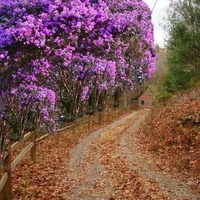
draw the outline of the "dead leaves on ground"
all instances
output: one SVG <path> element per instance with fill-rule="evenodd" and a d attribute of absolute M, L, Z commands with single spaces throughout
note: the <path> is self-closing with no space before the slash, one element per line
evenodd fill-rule
<path fill-rule="evenodd" d="M 160 160 L 159 164 L 161 168 L 169 168 L 169 171 L 178 171 L 182 173 L 182 178 L 187 178 L 194 179 L 193 183 L 193 187 L 200 191 L 200 100 L 200 90 L 197 88 L 192 91 L 186 92 L 181 94 L 174 97 L 168 102 L 166 106 L 159 106 L 153 109 L 147 121 L 141 129 L 140 134 L 140 142 L 144 144 L 143 147 L 147 150 L 154 153 L 155 159 Z"/>
<path fill-rule="evenodd" d="M 92 127 L 88 132 L 87 127 L 78 126 L 76 130 L 76 134 L 72 135 L 73 131 L 64 131 L 60 136 L 60 142 L 58 146 L 56 143 L 56 136 L 50 136 L 41 141 L 37 145 L 37 160 L 34 165 L 30 158 L 30 154 L 29 152 L 16 168 L 12 172 L 13 194 L 14 200 L 47 200 L 51 199 L 56 200 L 66 200 L 65 196 L 62 194 L 69 190 L 69 184 L 63 184 L 63 176 L 68 173 L 70 173 L 67 164 L 69 161 L 69 156 L 68 152 L 71 147 L 77 144 L 78 140 L 84 137 L 91 132 L 101 127 L 98 124 L 98 117 L 93 116 L 95 117 L 91 117 L 92 120 L 91 125 Z M 114 120 L 119 116 L 106 116 L 104 113 L 105 117 L 101 120 L 104 125 L 109 122 Z M 22 146 L 13 154 L 12 159 L 13 160 L 27 144 L 22 144 Z"/>
<path fill-rule="evenodd" d="M 128 120 L 124 124 L 107 131 L 101 136 L 97 149 L 98 149 L 101 156 L 101 162 L 105 167 L 107 171 L 111 186 L 109 200 L 116 200 L 121 199 L 126 200 L 138 199 L 143 200 L 162 199 L 164 200 L 168 198 L 163 192 L 157 185 L 156 183 L 152 181 L 147 178 L 140 176 L 136 169 L 133 168 L 131 163 L 126 160 L 125 157 L 127 155 L 121 155 L 121 148 L 119 144 L 119 140 L 121 136 L 130 125 L 134 123 L 135 120 L 139 118 L 139 116 L 135 116 L 135 119 Z M 102 138 L 104 142 L 101 142 Z"/>

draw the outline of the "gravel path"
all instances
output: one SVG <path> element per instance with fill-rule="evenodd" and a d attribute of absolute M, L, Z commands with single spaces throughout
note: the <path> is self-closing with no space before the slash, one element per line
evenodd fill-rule
<path fill-rule="evenodd" d="M 109 163 L 105 166 L 102 161 L 102 155 L 100 155 L 101 149 L 99 149 L 100 138 L 108 129 L 112 133 L 118 131 L 117 127 L 119 127 L 123 124 L 132 119 L 132 125 L 128 129 L 124 130 L 122 135 L 117 140 L 118 144 L 114 151 L 109 153 L 111 157 L 119 157 L 129 164 L 129 170 L 135 170 L 141 178 L 148 179 L 156 183 L 157 187 L 161 189 L 167 195 L 169 200 L 200 200 L 200 195 L 191 190 L 187 184 L 178 180 L 173 177 L 168 172 L 162 171 L 157 167 L 156 163 L 153 163 L 147 155 L 143 155 L 138 149 L 136 144 L 134 142 L 134 136 L 135 132 L 148 115 L 148 111 L 137 111 L 122 118 L 109 125 L 91 133 L 90 135 L 79 141 L 79 142 L 70 152 L 71 159 L 69 164 L 70 172 L 64 182 L 70 185 L 66 195 L 64 199 L 77 200 L 107 200 L 122 199 L 120 198 L 110 198 L 113 188 L 112 181 L 110 176 L 110 171 L 107 171 Z M 157 198 L 153 198 L 149 197 L 149 199 L 159 199 Z M 141 197 L 134 200 L 143 199 Z M 133 200 L 132 198 L 125 198 L 128 199 Z M 112 166 L 108 168 L 112 168 Z"/>
<path fill-rule="evenodd" d="M 106 130 L 111 129 L 116 126 L 123 123 L 127 120 L 133 117 L 137 113 L 132 113 L 123 118 L 118 120 L 111 124 L 91 133 L 90 135 L 81 140 L 77 146 L 72 149 L 70 153 L 71 157 L 70 167 L 73 173 L 72 173 L 70 178 L 72 187 L 71 195 L 70 200 L 96 200 L 105 199 L 110 192 L 109 188 L 110 184 L 107 174 L 108 173 L 104 168 L 104 166 L 100 163 L 98 154 L 95 154 L 96 150 L 95 144 L 98 140 L 101 134 Z M 95 187 L 96 191 L 93 193 Z M 106 190 L 105 192 L 105 188 L 107 188 Z"/>
<path fill-rule="evenodd" d="M 141 119 L 140 119 L 134 123 L 122 136 L 120 140 L 121 151 L 126 158 L 127 159 L 132 163 L 132 168 L 138 171 L 140 175 L 148 178 L 152 180 L 157 182 L 160 188 L 164 190 L 171 199 L 176 200 L 200 200 L 200 194 L 191 190 L 189 186 L 184 182 L 175 178 L 170 174 L 165 171 L 161 171 L 156 164 L 152 161 L 150 157 L 144 155 L 139 152 L 137 147 L 134 141 L 135 132 L 139 126 L 140 122 L 141 124 Z M 145 119 L 145 115 L 144 114 L 143 119 Z"/>

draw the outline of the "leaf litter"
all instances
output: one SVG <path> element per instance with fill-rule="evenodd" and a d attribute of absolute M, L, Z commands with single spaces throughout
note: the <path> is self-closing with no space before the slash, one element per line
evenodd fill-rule
<path fill-rule="evenodd" d="M 39 147 L 40 153 L 38 154 L 37 163 L 33 165 L 28 154 L 27 157 L 13 173 L 14 199 L 18 200 L 22 199 L 47 200 L 45 199 L 62 200 L 94 200 L 101 200 L 106 199 L 110 200 L 127 199 L 134 200 L 154 199 L 173 200 L 177 199 L 182 200 L 195 200 L 200 199 L 199 193 L 190 189 L 183 179 L 181 179 L 178 172 L 174 173 L 168 166 L 162 168 L 163 160 L 153 155 L 147 151 L 143 142 L 143 137 L 137 132 L 142 122 L 146 121 L 146 117 L 149 111 L 144 110 L 135 112 L 124 117 L 107 126 L 100 127 L 96 126 L 94 130 L 99 129 L 90 133 L 84 129 L 78 131 L 78 135 L 74 136 L 69 134 L 66 138 L 66 133 L 62 134 L 59 146 L 55 144 L 55 140 L 54 136 L 48 138 L 40 142 Z M 176 182 L 173 187 L 169 187 L 172 181 Z M 178 194 L 174 191 L 179 190 Z M 191 195 L 189 199 L 187 195 Z M 183 190 L 178 189 L 183 188 Z"/>

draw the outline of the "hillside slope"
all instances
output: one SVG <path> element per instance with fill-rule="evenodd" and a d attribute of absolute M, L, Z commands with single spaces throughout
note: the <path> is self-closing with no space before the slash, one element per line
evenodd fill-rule
<path fill-rule="evenodd" d="M 192 181 L 189 183 L 199 191 L 200 191 L 200 100 L 200 89 L 196 88 L 191 91 L 179 94 L 171 98 L 165 106 L 158 106 L 153 109 L 150 114 L 147 120 L 140 131 L 139 138 L 140 136 L 140 141 L 145 150 L 153 154 L 161 168 L 168 168 L 169 171 L 181 172 L 182 175 Z"/>

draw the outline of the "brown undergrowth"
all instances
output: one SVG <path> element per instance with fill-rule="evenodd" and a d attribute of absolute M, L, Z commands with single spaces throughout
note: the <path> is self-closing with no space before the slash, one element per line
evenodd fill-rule
<path fill-rule="evenodd" d="M 200 89 L 198 87 L 192 91 L 189 91 L 175 96 L 164 106 L 158 106 L 153 109 L 152 110 L 147 120 L 142 127 L 140 131 L 139 138 L 143 148 L 152 153 L 156 156 L 156 159 L 160 161 L 159 164 L 161 168 L 166 168 L 170 171 L 178 171 L 185 175 L 185 178 L 188 178 L 192 180 L 191 183 L 192 187 L 200 191 L 200 100 Z"/>

